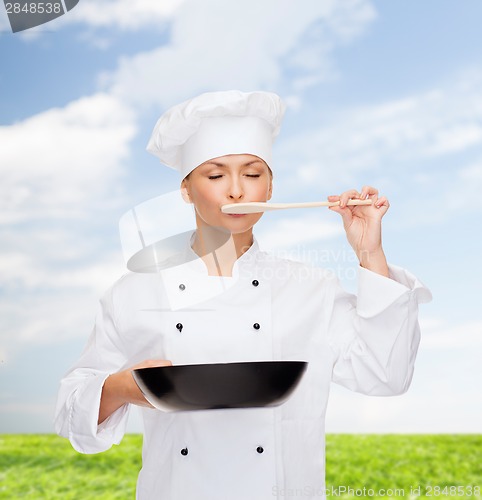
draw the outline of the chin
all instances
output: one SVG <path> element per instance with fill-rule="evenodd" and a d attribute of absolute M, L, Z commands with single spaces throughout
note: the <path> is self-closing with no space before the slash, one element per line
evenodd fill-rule
<path fill-rule="evenodd" d="M 244 233 L 252 229 L 257 221 L 253 221 L 243 217 L 244 218 L 233 218 L 230 220 L 225 220 L 221 223 L 220 223 L 219 227 L 228 231 L 232 234 L 239 234 Z"/>

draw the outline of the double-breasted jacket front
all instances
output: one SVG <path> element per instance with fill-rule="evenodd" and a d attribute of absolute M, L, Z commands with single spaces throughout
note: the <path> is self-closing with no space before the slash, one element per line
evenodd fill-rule
<path fill-rule="evenodd" d="M 129 273 L 119 280 L 103 297 L 92 335 L 79 361 L 62 380 L 56 414 L 56 432 L 69 438 L 76 450 L 85 453 L 103 452 L 123 438 L 130 405 L 125 405 L 98 426 L 97 422 L 102 385 L 108 375 L 148 359 L 169 359 L 174 364 L 186 364 L 270 360 L 308 360 L 308 367 L 299 385 L 288 401 L 276 408 L 220 409 L 169 413 L 147 408 L 141 408 L 144 426 L 143 465 L 138 478 L 137 498 L 171 500 L 264 500 L 297 494 L 305 498 L 322 498 L 324 494 L 324 420 L 331 381 L 369 395 L 393 395 L 403 393 L 410 384 L 420 335 L 417 317 L 418 303 L 429 300 L 431 294 L 414 276 L 398 267 L 390 266 L 390 279 L 360 268 L 357 296 L 345 292 L 334 275 L 321 269 L 274 257 L 259 250 L 256 240 L 235 264 L 232 278 L 209 277 L 201 258 L 155 273 Z"/>

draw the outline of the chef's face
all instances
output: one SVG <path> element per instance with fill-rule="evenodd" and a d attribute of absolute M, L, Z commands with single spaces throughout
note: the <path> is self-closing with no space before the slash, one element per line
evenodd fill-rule
<path fill-rule="evenodd" d="M 224 214 L 221 210 L 222 206 L 229 203 L 261 201 L 262 202 L 270 200 L 272 192 L 272 177 L 271 172 L 266 163 L 255 155 L 238 154 L 219 157 L 205 162 L 192 171 L 181 183 L 181 191 L 185 200 L 195 205 L 197 227 L 208 225 L 227 230 L 233 235 L 250 231 L 256 222 L 261 218 L 262 214 L 244 214 L 240 215 Z"/>

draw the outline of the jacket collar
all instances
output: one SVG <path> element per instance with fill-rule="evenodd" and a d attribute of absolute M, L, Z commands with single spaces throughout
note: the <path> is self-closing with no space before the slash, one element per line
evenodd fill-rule
<path fill-rule="evenodd" d="M 189 238 L 189 242 L 184 251 L 184 266 L 193 272 L 198 273 L 207 277 L 220 278 L 217 276 L 209 276 L 207 268 L 202 258 L 197 255 L 192 248 L 196 231 L 194 230 Z M 259 244 L 253 234 L 253 242 L 249 249 L 238 258 L 234 263 L 232 273 L 232 278 L 237 278 L 241 272 L 251 269 L 254 265 L 259 252 Z"/>
<path fill-rule="evenodd" d="M 239 281 L 239 277 L 250 275 L 254 267 L 259 250 L 258 243 L 253 236 L 253 245 L 234 263 L 232 277 L 210 276 L 203 260 L 193 250 L 191 246 L 194 239 L 195 231 L 193 231 L 181 255 L 176 260 L 177 264 L 161 270 L 160 272 L 171 309 L 176 310 L 192 307 L 211 299 L 225 292 L 231 288 Z"/>

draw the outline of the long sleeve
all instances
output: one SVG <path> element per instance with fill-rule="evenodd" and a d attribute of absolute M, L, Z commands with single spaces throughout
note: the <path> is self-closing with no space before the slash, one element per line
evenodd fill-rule
<path fill-rule="evenodd" d="M 329 326 L 329 341 L 335 355 L 335 360 L 332 376 L 333 381 L 351 390 L 374 396 L 386 396 L 400 394 L 407 390 L 412 378 L 415 360 L 420 338 L 420 331 L 418 321 L 418 303 L 431 301 L 430 291 L 410 273 L 398 267 L 389 265 L 390 279 L 360 267 L 359 269 L 357 297 L 345 292 L 338 286 L 334 296 L 333 309 Z"/>
<path fill-rule="evenodd" d="M 101 301 L 94 328 L 86 347 L 79 360 L 63 378 L 60 385 L 55 415 L 55 429 L 58 434 L 69 439 L 74 449 L 82 453 L 95 453 L 107 450 L 114 444 L 118 444 L 124 435 L 127 422 L 128 404 L 121 407 L 100 425 L 97 425 L 102 388 L 105 380 L 109 374 L 119 371 L 126 363 L 117 332 L 113 311 L 113 293 L 112 288 Z"/>

